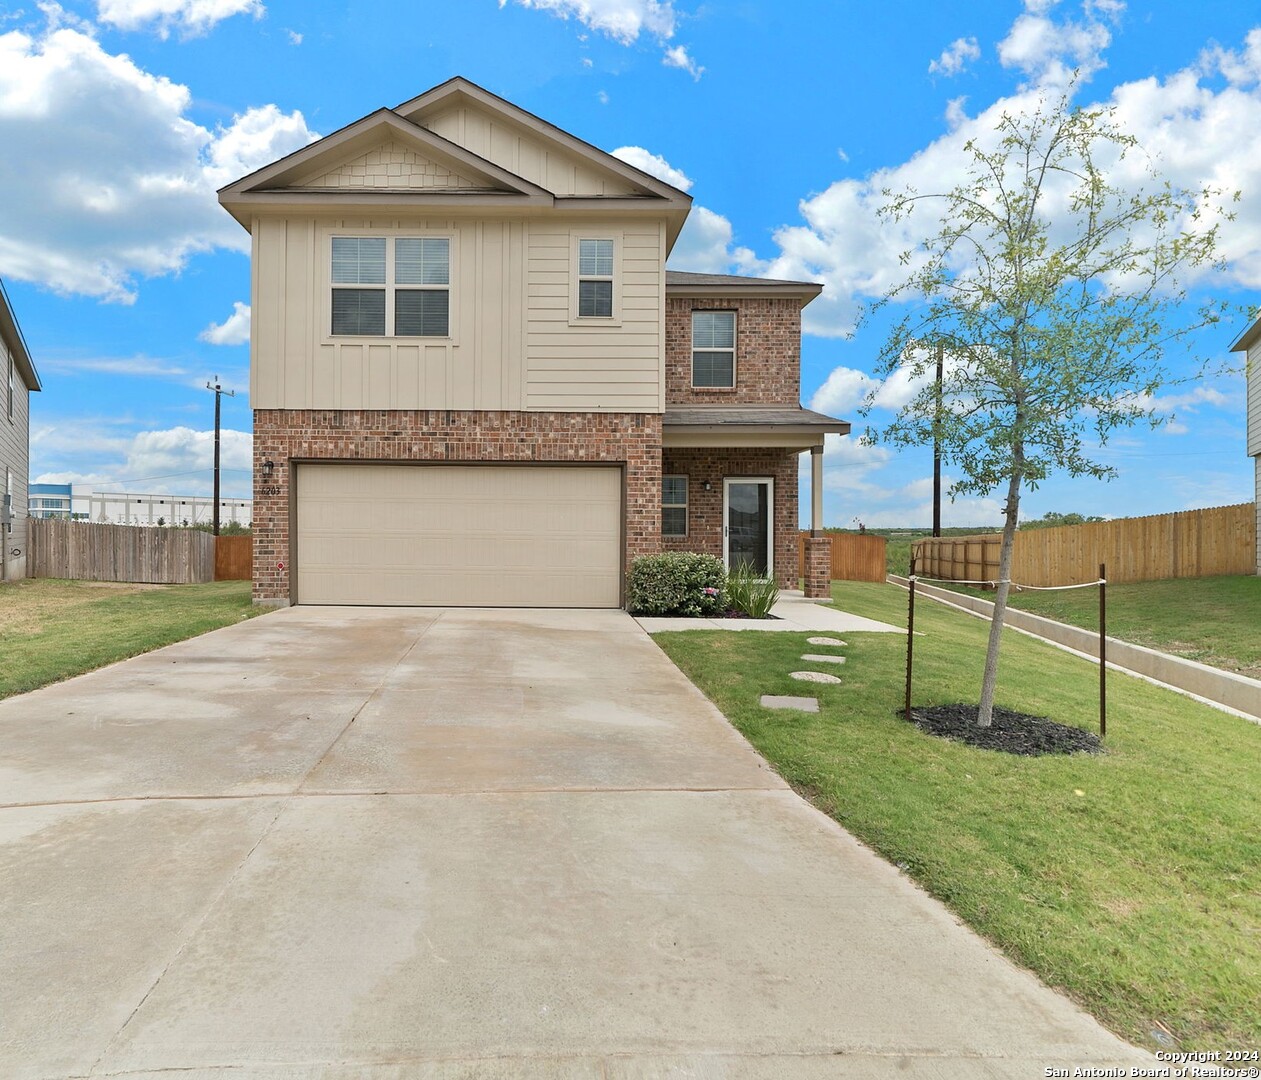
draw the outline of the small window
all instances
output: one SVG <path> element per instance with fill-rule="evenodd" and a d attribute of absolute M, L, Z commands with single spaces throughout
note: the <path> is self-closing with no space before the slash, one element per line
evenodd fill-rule
<path fill-rule="evenodd" d="M 450 281 L 450 240 L 445 237 L 337 237 L 332 237 L 332 334 L 350 336 L 449 337 Z"/>
<path fill-rule="evenodd" d="M 693 311 L 692 316 L 692 384 L 694 388 L 735 388 L 735 311 Z"/>
<path fill-rule="evenodd" d="M 664 476 L 662 492 L 662 536 L 683 537 L 687 535 L 688 493 L 688 480 L 686 476 Z"/>
<path fill-rule="evenodd" d="M 579 253 L 579 277 L 578 316 L 582 317 L 613 318 L 614 268 L 614 241 L 610 239 L 580 239 L 578 243 Z"/>

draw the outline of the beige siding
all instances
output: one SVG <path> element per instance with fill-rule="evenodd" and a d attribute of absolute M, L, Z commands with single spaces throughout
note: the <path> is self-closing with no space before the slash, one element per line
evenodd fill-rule
<path fill-rule="evenodd" d="M 12 531 L 0 535 L 0 574 L 5 580 L 26 577 L 28 529 L 26 520 L 29 509 L 28 489 L 29 469 L 29 393 L 19 372 L 13 370 L 14 392 L 12 419 L 8 411 L 8 381 L 12 360 L 6 346 L 0 341 L 0 498 L 3 494 L 8 474 L 12 499 Z M 15 548 L 20 554 L 13 555 Z"/>
<path fill-rule="evenodd" d="M 611 196 L 640 194 L 637 190 L 624 180 L 597 170 L 578 158 L 546 147 L 528 132 L 501 118 L 470 106 L 458 106 L 435 114 L 424 126 L 436 134 L 560 196 Z"/>
<path fill-rule="evenodd" d="M 522 334 L 524 293 L 524 222 L 435 219 L 338 219 L 319 222 L 309 219 L 263 219 L 256 223 L 255 295 L 251 394 L 254 408 L 482 409 L 515 410 L 522 409 Z M 440 339 L 336 339 L 330 334 L 329 234 L 335 230 L 433 233 L 452 236 L 451 337 Z"/>
<path fill-rule="evenodd" d="M 338 188 L 443 189 L 468 189 L 481 186 L 469 178 L 462 176 L 408 148 L 393 142 L 386 143 L 332 170 L 300 179 L 299 186 Z"/>
<path fill-rule="evenodd" d="M 523 606 L 534 607 L 618 607 L 622 559 L 621 469 L 593 467 L 464 466 L 312 464 L 297 467 L 297 602 L 313 604 Z"/>
<path fill-rule="evenodd" d="M 429 409 L 659 412 L 663 407 L 664 226 L 628 220 L 582 225 L 579 219 L 555 221 L 463 218 L 369 219 L 262 218 L 255 222 L 251 395 L 254 408 Z M 334 232 L 359 230 L 394 235 L 421 232 L 452 236 L 451 337 L 446 339 L 332 338 L 330 331 L 329 236 Z M 615 325 L 584 325 L 570 318 L 573 281 L 572 238 L 583 232 L 620 238 L 620 318 Z"/>
<path fill-rule="evenodd" d="M 559 411 L 597 408 L 613 411 L 661 411 L 664 406 L 664 230 L 659 224 L 628 221 L 603 222 L 598 226 L 562 220 L 531 225 L 528 249 L 528 300 L 526 334 L 526 407 Z M 573 238 L 582 235 L 616 236 L 620 243 L 619 317 L 610 325 L 585 324 L 572 318 L 576 278 L 572 264 Z"/>

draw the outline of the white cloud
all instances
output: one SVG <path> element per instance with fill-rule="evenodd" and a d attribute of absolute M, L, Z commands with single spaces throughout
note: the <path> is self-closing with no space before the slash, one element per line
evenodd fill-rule
<path fill-rule="evenodd" d="M 603 105 L 607 105 L 610 99 L 608 93 L 602 89 L 597 94 L 598 101 Z"/>
<path fill-rule="evenodd" d="M 199 336 L 200 339 L 213 345 L 232 346 L 247 344 L 250 338 L 251 316 L 251 306 L 237 300 L 234 304 L 234 311 L 222 324 L 210 324 Z"/>
<path fill-rule="evenodd" d="M 165 360 L 139 355 L 131 357 L 41 358 L 41 367 L 51 372 L 72 375 L 88 372 L 95 373 L 139 377 L 148 379 L 157 378 L 181 379 L 189 374 L 188 369 Z"/>
<path fill-rule="evenodd" d="M 704 70 L 688 53 L 686 46 L 665 46 L 675 33 L 679 21 L 671 0 L 512 0 L 518 6 L 548 13 L 563 20 L 574 19 L 587 28 L 599 32 L 625 46 L 635 44 L 642 34 L 651 35 L 664 48 L 663 64 L 687 71 L 697 81 Z M 510 0 L 499 0 L 499 9 L 507 7 Z M 607 104 L 606 96 L 601 90 L 600 101 Z M 587 41 L 587 34 L 579 34 L 579 41 Z"/>
<path fill-rule="evenodd" d="M 688 53 L 686 46 L 680 45 L 666 49 L 662 62 L 666 66 L 681 69 L 691 75 L 694 81 L 699 81 L 705 68 L 697 63 Z"/>
<path fill-rule="evenodd" d="M 126 436 L 93 434 L 93 425 L 80 419 L 45 427 L 38 435 L 32 433 L 33 451 L 37 457 L 64 456 L 90 450 L 97 461 L 92 468 L 83 470 L 61 467 L 40 472 L 35 482 L 88 484 L 114 490 L 127 489 L 152 493 L 209 494 L 213 486 L 213 430 L 200 431 L 184 426 L 161 430 L 142 431 Z M 252 467 L 252 434 L 225 427 L 221 431 L 221 467 L 225 474 L 222 481 L 225 495 L 249 493 L 249 474 Z"/>
<path fill-rule="evenodd" d="M 298 46 L 302 44 L 305 36 L 301 33 L 288 28 L 286 31 L 290 44 L 294 46 Z"/>
<path fill-rule="evenodd" d="M 839 366 L 830 373 L 824 383 L 812 396 L 809 407 L 817 411 L 842 418 L 859 407 L 871 391 L 881 381 L 857 369 Z"/>
<path fill-rule="evenodd" d="M 187 87 L 142 70 L 128 56 L 108 54 L 92 36 L 64 27 L 33 36 L 17 31 L 0 35 L 0 184 L 5 193 L 6 211 L 0 231 L 0 273 L 41 284 L 63 293 L 77 293 L 128 304 L 136 299 L 136 278 L 178 272 L 193 254 L 221 247 L 248 252 L 248 235 L 216 204 L 215 189 L 315 139 L 300 113 L 283 114 L 274 104 L 247 110 L 226 127 L 210 131 L 187 118 L 192 95 Z"/>
<path fill-rule="evenodd" d="M 745 247 L 732 247 L 733 229 L 729 219 L 702 206 L 694 206 L 672 251 L 668 264 L 668 269 L 706 273 L 757 273 L 759 268 L 752 252 Z"/>
<path fill-rule="evenodd" d="M 938 59 L 931 62 L 928 69 L 931 74 L 938 74 L 951 77 L 964 71 L 968 63 L 979 59 L 981 50 L 975 37 L 965 38 L 959 37 L 946 48 Z"/>
<path fill-rule="evenodd" d="M 689 191 L 693 185 L 693 181 L 663 158 L 639 146 L 623 146 L 611 151 L 612 156 L 636 168 L 685 192 Z"/>
<path fill-rule="evenodd" d="M 1082 5 L 1083 18 L 1079 21 L 1053 18 L 1048 14 L 1053 5 L 1035 0 L 1026 4 L 1027 11 L 1016 18 L 1007 36 L 998 46 L 999 59 L 1003 66 L 1019 70 L 1039 85 L 1066 85 L 1073 73 L 1086 78 L 1104 66 L 1103 53 L 1112 40 L 1107 23 L 1118 17 L 1125 5 L 1111 0 L 1102 4 L 1088 0 Z"/>
<path fill-rule="evenodd" d="M 1116 123 L 1136 138 L 1139 149 L 1122 162 L 1102 161 L 1109 180 L 1128 193 L 1150 185 L 1149 163 L 1175 187 L 1194 190 L 1207 184 L 1242 193 L 1235 220 L 1220 230 L 1218 252 L 1228 262 L 1227 282 L 1249 290 L 1261 289 L 1261 156 L 1239 132 L 1261 130 L 1261 27 L 1236 50 L 1216 47 L 1201 54 L 1194 65 L 1162 78 L 1153 77 L 1120 84 L 1098 104 L 1116 106 Z M 959 101 L 950 103 L 948 131 L 905 161 L 858 178 L 842 178 L 800 202 L 802 223 L 782 226 L 773 236 L 779 252 L 758 264 L 758 271 L 772 277 L 823 280 L 826 292 L 802 312 L 806 331 L 834 337 L 852 331 L 863 302 L 879 297 L 905 278 L 907 267 L 899 260 L 930 228 L 916 227 L 913 219 L 896 224 L 881 221 L 876 211 L 888 201 L 882 191 L 944 192 L 966 179 L 967 140 L 991 141 L 1001 116 L 1033 110 L 1044 91 L 1030 84 L 968 117 Z"/>
<path fill-rule="evenodd" d="M 547 12 L 566 20 L 572 17 L 591 29 L 602 33 L 625 45 L 633 44 L 643 31 L 663 40 L 672 37 L 676 27 L 676 17 L 671 0 L 514 0 L 519 6 Z M 499 8 L 507 6 L 508 0 L 499 0 Z"/>
<path fill-rule="evenodd" d="M 205 34 L 220 21 L 239 14 L 250 14 L 257 20 L 266 12 L 261 0 L 97 0 L 99 22 L 124 30 L 152 29 L 164 39 L 174 30 L 187 38 Z"/>

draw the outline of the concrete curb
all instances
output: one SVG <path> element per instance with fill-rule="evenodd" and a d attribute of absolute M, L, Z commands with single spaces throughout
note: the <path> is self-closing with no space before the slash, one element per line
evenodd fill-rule
<path fill-rule="evenodd" d="M 1108 665 L 1164 685 L 1256 722 L 1261 722 L 1261 681 L 1256 680 L 1109 637 L 1107 641 Z M 1004 625 L 1029 633 L 1058 646 L 1098 660 L 1098 634 L 1009 607 L 1005 614 Z M 917 581 L 917 593 L 988 620 L 992 617 L 992 602 Z M 890 574 L 886 580 L 904 588 L 908 586 L 908 578 Z"/>

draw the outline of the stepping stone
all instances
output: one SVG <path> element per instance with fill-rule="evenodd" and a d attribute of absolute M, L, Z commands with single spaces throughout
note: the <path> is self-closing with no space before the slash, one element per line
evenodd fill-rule
<path fill-rule="evenodd" d="M 798 671 L 790 673 L 790 677 L 802 681 L 819 683 L 836 684 L 842 682 L 839 678 L 833 675 L 827 673 L 812 671 Z"/>
<path fill-rule="evenodd" d="M 836 664 L 842 664 L 846 662 L 846 658 L 843 656 L 815 654 L 803 654 L 801 659 L 810 662 L 818 662 Z"/>
<path fill-rule="evenodd" d="M 839 639 L 827 637 L 811 637 L 806 640 L 808 644 L 819 646 L 826 646 L 845 647 L 847 643 Z"/>
<path fill-rule="evenodd" d="M 760 703 L 763 707 L 773 709 L 789 709 L 812 713 L 819 713 L 818 698 L 810 697 L 780 696 L 772 695 L 761 695 Z"/>

